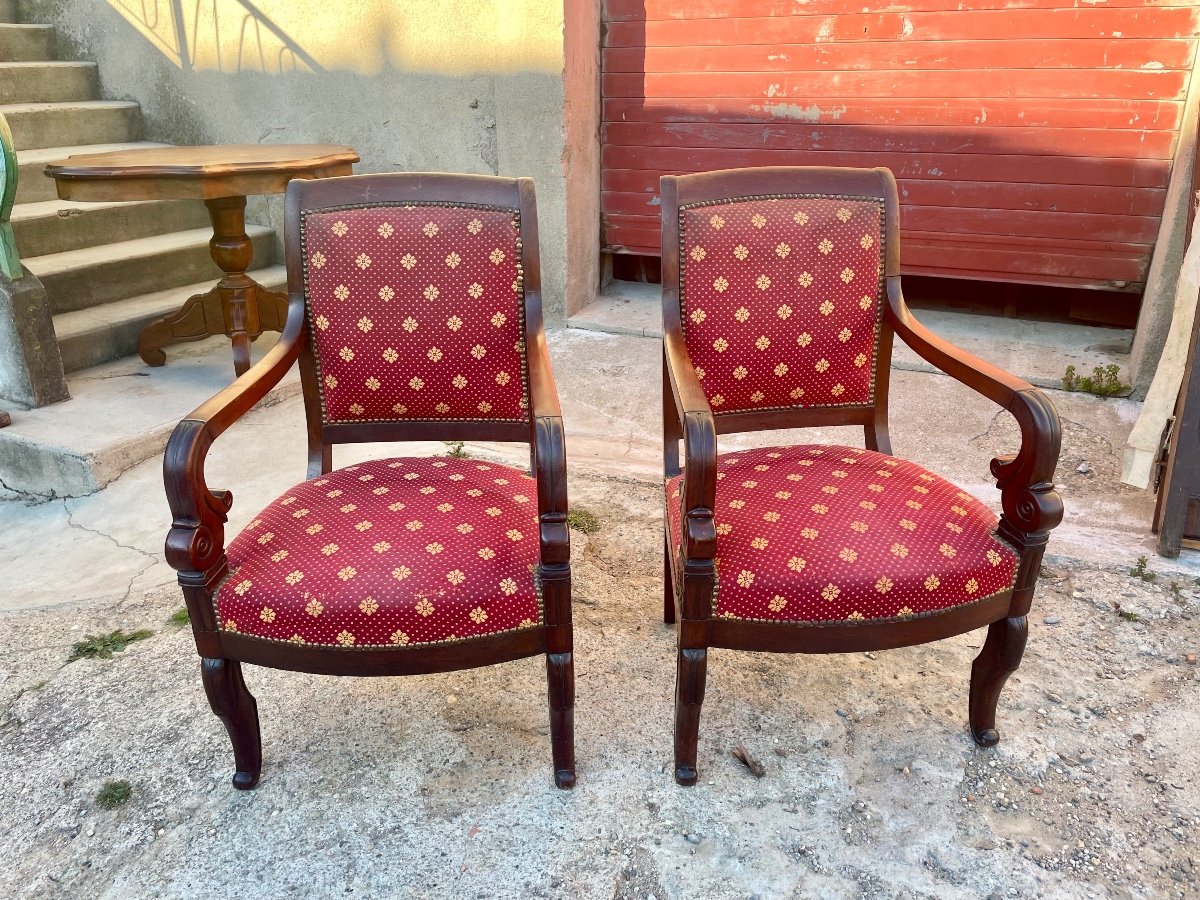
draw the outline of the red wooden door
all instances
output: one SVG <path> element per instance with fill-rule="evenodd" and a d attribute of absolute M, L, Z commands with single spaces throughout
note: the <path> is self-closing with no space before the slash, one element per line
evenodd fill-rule
<path fill-rule="evenodd" d="M 658 178 L 664 174 L 758 165 L 888 165 L 897 176 L 901 190 L 904 270 L 911 273 L 1141 292 L 1161 216 L 1200 24 L 1196 6 L 1183 0 L 911 0 L 868 13 L 849 0 L 605 0 L 602 93 L 602 244 L 609 251 L 659 254 Z"/>

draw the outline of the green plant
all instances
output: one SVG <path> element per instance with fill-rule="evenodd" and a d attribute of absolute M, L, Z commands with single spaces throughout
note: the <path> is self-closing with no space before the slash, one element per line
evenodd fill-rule
<path fill-rule="evenodd" d="M 1068 365 L 1062 379 L 1063 390 L 1071 392 L 1084 392 L 1103 397 L 1115 396 L 1129 391 L 1132 387 L 1120 380 L 1120 366 L 1115 363 L 1105 366 L 1098 366 L 1094 368 L 1091 376 L 1079 376 L 1074 365 Z"/>
<path fill-rule="evenodd" d="M 181 626 L 190 623 L 190 618 L 186 606 L 174 612 L 170 618 L 170 623 Z"/>
<path fill-rule="evenodd" d="M 128 781 L 120 780 L 107 780 L 95 797 L 95 803 L 103 808 L 111 810 L 120 807 L 128 801 L 132 793 L 132 787 Z"/>
<path fill-rule="evenodd" d="M 1129 622 L 1137 622 L 1141 620 L 1138 614 L 1129 610 L 1122 609 L 1118 607 L 1117 611 L 1120 618 Z"/>
<path fill-rule="evenodd" d="M 584 508 L 573 508 L 568 512 L 567 521 L 569 528 L 590 535 L 600 531 L 600 521 L 594 513 Z"/>
<path fill-rule="evenodd" d="M 82 658 L 95 658 L 108 659 L 112 657 L 114 653 L 123 651 L 129 644 L 152 636 L 153 632 L 149 630 L 140 630 L 128 633 L 118 629 L 106 635 L 90 636 L 81 641 L 74 644 L 68 662 L 74 661 Z"/>
<path fill-rule="evenodd" d="M 1146 582 L 1154 582 L 1158 574 L 1148 569 L 1148 558 L 1143 555 L 1138 557 L 1135 566 L 1128 572 L 1132 576 L 1138 578 Z"/>
<path fill-rule="evenodd" d="M 449 457 L 462 459 L 469 458 L 469 454 L 464 450 L 464 441 L 446 441 L 442 442 L 448 447 L 447 453 L 445 455 Z"/>

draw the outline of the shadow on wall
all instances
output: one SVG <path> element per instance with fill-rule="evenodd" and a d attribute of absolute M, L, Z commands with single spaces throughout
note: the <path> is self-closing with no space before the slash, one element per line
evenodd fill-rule
<path fill-rule="evenodd" d="M 310 0 L 143 0 L 105 0 L 108 4 L 179 69 L 227 73 L 259 72 L 267 74 L 337 70 L 372 76 L 390 68 L 402 71 L 447 74 L 538 72 L 562 73 L 561 29 L 546 26 L 561 21 L 561 11 L 546 0 L 412 2 L 396 3 L 391 0 L 364 0 L 350 4 L 332 4 Z"/>
<path fill-rule="evenodd" d="M 330 143 L 352 145 L 362 157 L 357 172 L 430 171 L 534 176 L 538 188 L 546 310 L 550 319 L 560 314 L 565 282 L 565 181 L 562 173 L 563 131 L 562 0 L 367 0 L 335 5 L 323 0 L 21 0 L 22 20 L 55 25 L 60 57 L 96 60 L 104 98 L 136 100 L 142 108 L 142 138 L 178 144 Z M 274 226 L 281 233 L 282 198 L 252 198 L 247 220 Z"/>

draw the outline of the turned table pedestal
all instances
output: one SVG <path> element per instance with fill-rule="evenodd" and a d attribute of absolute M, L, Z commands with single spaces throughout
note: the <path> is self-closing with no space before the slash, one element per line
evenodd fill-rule
<path fill-rule="evenodd" d="M 235 372 L 241 376 L 250 366 L 250 342 L 266 330 L 281 331 L 286 317 L 287 294 L 266 289 L 247 275 L 253 256 L 253 245 L 245 230 L 244 212 L 248 195 L 283 193 L 290 179 L 349 175 L 360 156 L 350 147 L 331 145 L 232 145 L 152 148 L 73 156 L 46 166 L 46 174 L 55 179 L 59 198 L 78 201 L 110 201 L 200 199 L 206 203 L 214 230 L 209 251 L 224 275 L 210 291 L 190 297 L 179 310 L 146 326 L 139 336 L 138 353 L 149 366 L 165 364 L 164 346 L 223 334 L 231 338 Z"/>

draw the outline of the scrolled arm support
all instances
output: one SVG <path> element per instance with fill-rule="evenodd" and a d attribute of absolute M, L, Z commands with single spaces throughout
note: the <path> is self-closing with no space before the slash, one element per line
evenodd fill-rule
<path fill-rule="evenodd" d="M 232 505 L 232 492 L 210 489 L 206 484 L 204 470 L 207 454 L 217 437 L 262 399 L 284 376 L 298 356 L 303 325 L 303 299 L 297 294 L 290 297 L 288 320 L 280 339 L 264 358 L 234 382 L 194 411 L 177 425 L 168 441 L 164 457 L 164 484 L 173 519 L 166 541 L 165 553 L 168 564 L 181 573 L 180 578 L 193 583 L 200 574 L 204 582 L 211 581 L 213 572 L 224 567 L 224 525 Z"/>
<path fill-rule="evenodd" d="M 540 322 L 530 324 L 528 359 L 530 387 L 532 464 L 538 492 L 539 536 L 543 567 L 567 566 L 570 557 L 565 440 L 560 403 L 554 380 L 543 327 Z"/>
<path fill-rule="evenodd" d="M 1060 423 L 1056 412 L 1045 394 L 1035 388 L 1016 392 L 1008 409 L 1017 421 L 1022 433 L 1022 446 L 1017 454 L 998 457 L 991 462 L 991 471 L 1001 492 L 1003 515 L 1002 529 L 1006 526 L 1023 535 L 1043 534 L 1060 524 L 1064 513 L 1062 499 L 1054 489 L 1053 479 L 1060 449 Z"/>
<path fill-rule="evenodd" d="M 716 483 L 717 451 L 715 419 L 697 378 L 681 334 L 669 330 L 664 339 L 665 359 L 670 391 L 674 399 L 677 417 L 682 424 L 685 463 L 684 494 L 682 499 L 684 560 L 713 560 L 716 548 L 716 533 L 714 519 Z"/>
<path fill-rule="evenodd" d="M 1021 547 L 1044 544 L 1048 532 L 1061 522 L 1064 504 L 1052 485 L 1060 451 L 1061 431 L 1058 415 L 1044 393 L 1027 382 L 985 362 L 933 334 L 912 316 L 903 298 L 898 275 L 887 279 L 888 306 L 887 319 L 899 337 L 924 359 L 973 390 L 992 400 L 1013 415 L 1021 431 L 1021 447 L 1017 454 L 998 457 L 991 462 L 991 470 L 1000 490 L 1003 513 L 1000 530 L 1007 539 Z"/>

